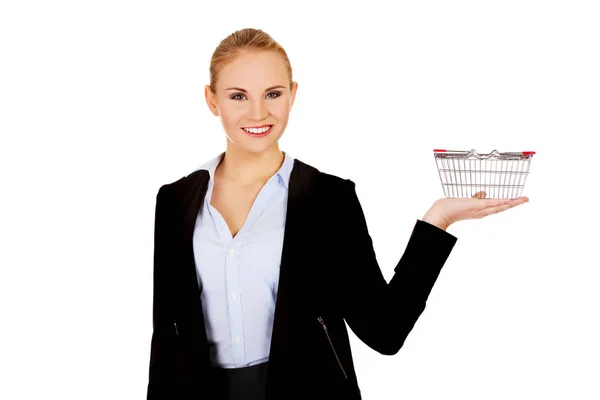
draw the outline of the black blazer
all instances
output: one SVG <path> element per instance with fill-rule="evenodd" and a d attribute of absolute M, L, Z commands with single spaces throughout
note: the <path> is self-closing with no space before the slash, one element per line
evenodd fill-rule
<path fill-rule="evenodd" d="M 395 274 L 388 285 L 377 262 L 363 212 L 352 181 L 325 173 L 296 159 L 290 179 L 285 230 L 268 370 L 267 399 L 361 399 L 345 322 L 364 343 L 382 354 L 392 355 L 397 353 L 425 307 L 430 292 L 457 239 L 447 232 L 418 219 L 403 255 L 395 268 Z M 206 377 L 210 365 L 209 351 L 193 253 L 192 238 L 196 218 L 205 196 L 209 176 L 206 170 L 198 170 L 159 189 L 156 201 L 154 258 L 153 331 L 150 350 L 148 399 L 212 399 L 215 388 Z"/>

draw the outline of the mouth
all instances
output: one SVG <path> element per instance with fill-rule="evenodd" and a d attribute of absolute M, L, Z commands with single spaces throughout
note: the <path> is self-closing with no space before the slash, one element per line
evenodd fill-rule
<path fill-rule="evenodd" d="M 273 125 L 265 125 L 258 127 L 254 127 L 240 128 L 248 134 L 253 137 L 263 137 L 267 135 L 271 132 Z"/>

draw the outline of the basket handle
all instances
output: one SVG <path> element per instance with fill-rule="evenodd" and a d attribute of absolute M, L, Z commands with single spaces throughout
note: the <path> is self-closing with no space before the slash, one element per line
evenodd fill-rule
<path fill-rule="evenodd" d="M 535 151 L 523 151 L 522 154 L 525 155 L 536 154 Z M 432 151 L 437 152 L 445 152 L 448 150 L 444 149 L 435 149 Z"/>

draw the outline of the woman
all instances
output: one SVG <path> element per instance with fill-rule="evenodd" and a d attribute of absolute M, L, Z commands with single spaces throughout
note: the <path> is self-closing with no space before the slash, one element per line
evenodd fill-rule
<path fill-rule="evenodd" d="M 445 231 L 455 221 L 481 217 L 519 205 L 528 199 L 506 200 L 483 199 L 483 192 L 470 199 L 439 199 L 415 226 L 404 254 L 395 269 L 395 275 L 388 284 L 381 273 L 353 182 L 320 171 L 280 150 L 277 142 L 284 132 L 298 87 L 285 50 L 264 31 L 244 28 L 223 40 L 214 52 L 210 67 L 210 83 L 204 91 L 210 111 L 221 119 L 227 138 L 227 150 L 189 175 L 158 189 L 155 222 L 153 327 L 147 399 L 361 399 L 345 322 L 364 343 L 382 354 L 396 354 L 422 312 L 434 282 L 458 238 Z"/>

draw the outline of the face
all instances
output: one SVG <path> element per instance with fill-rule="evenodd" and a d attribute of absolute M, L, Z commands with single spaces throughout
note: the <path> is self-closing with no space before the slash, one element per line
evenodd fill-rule
<path fill-rule="evenodd" d="M 240 55 L 220 70 L 214 94 L 206 85 L 205 93 L 208 106 L 212 113 L 220 118 L 229 142 L 228 146 L 235 146 L 239 149 L 254 153 L 264 152 L 276 146 L 286 127 L 297 89 L 297 85 L 295 81 L 290 89 L 289 76 L 283 59 L 277 52 L 249 52 Z"/>

